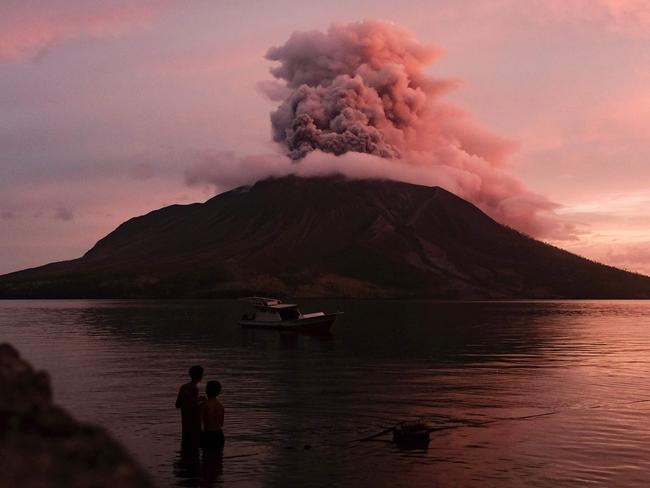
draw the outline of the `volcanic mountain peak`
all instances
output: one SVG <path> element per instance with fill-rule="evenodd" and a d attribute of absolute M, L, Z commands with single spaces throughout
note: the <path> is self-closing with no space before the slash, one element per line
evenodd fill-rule
<path fill-rule="evenodd" d="M 289 176 L 262 181 L 223 193 L 201 204 L 173 205 L 127 221 L 101 240 L 80 259 L 40 267 L 0 277 L 0 296 L 97 297 L 191 297 L 230 296 L 253 292 L 297 296 L 480 298 L 650 298 L 650 278 L 598 264 L 533 239 L 497 223 L 473 205 L 443 189 L 386 180 L 351 180 L 339 176 L 306 178 Z"/>

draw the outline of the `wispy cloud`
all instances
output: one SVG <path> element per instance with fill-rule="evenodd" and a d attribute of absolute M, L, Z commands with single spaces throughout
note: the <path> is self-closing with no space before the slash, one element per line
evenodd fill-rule
<path fill-rule="evenodd" d="M 547 14 L 560 19 L 595 22 L 599 23 L 608 29 L 619 33 L 650 36 L 650 3 L 646 0 L 535 0 L 536 7 L 544 10 Z"/>
<path fill-rule="evenodd" d="M 67 208 L 61 207 L 54 210 L 54 215 L 53 213 L 54 218 L 59 220 L 66 221 L 70 221 L 74 219 L 74 216 L 73 211 Z"/>
<path fill-rule="evenodd" d="M 131 2 L 124 0 L 105 2 L 94 0 L 37 0 L 28 2 L 20 0 L 4 0 L 0 5 L 0 61 L 21 61 L 37 57 L 59 43 L 84 38 L 100 38 L 121 35 L 133 29 L 148 26 L 166 2 L 159 0 L 147 0 L 136 2 Z"/>
<path fill-rule="evenodd" d="M 486 23 L 490 23 L 497 17 L 511 22 L 513 17 L 532 20 L 539 23 L 576 22 L 595 24 L 613 32 L 624 34 L 650 36 L 650 3 L 646 0 L 529 0 L 525 1 L 517 0 L 471 0 L 472 13 L 479 13 Z M 468 14 L 455 2 L 439 9 L 445 17 L 462 16 Z"/>
<path fill-rule="evenodd" d="M 641 191 L 621 192 L 602 195 L 598 198 L 594 198 L 568 204 L 559 210 L 560 215 L 573 222 L 579 222 L 580 239 L 574 242 L 567 242 L 560 244 L 571 251 L 598 261 L 625 269 L 650 275 L 650 223 L 647 218 L 650 208 L 650 190 Z"/>

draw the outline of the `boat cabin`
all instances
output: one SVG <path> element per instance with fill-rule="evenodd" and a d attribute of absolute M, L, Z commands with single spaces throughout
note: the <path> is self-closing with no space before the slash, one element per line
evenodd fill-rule
<path fill-rule="evenodd" d="M 287 321 L 299 319 L 302 315 L 297 304 L 290 304 L 282 303 L 280 300 L 262 297 L 250 297 L 241 300 L 254 308 L 252 315 L 244 316 L 244 320 L 260 321 L 264 322 Z"/>

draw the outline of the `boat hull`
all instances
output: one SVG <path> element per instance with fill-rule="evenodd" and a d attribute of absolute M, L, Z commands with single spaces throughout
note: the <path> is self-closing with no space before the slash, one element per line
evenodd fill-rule
<path fill-rule="evenodd" d="M 326 314 L 314 317 L 310 317 L 292 320 L 280 321 L 271 321 L 249 320 L 244 319 L 240 320 L 239 324 L 244 327 L 291 331 L 309 333 L 328 333 L 331 327 L 339 314 L 333 313 L 331 314 Z"/>

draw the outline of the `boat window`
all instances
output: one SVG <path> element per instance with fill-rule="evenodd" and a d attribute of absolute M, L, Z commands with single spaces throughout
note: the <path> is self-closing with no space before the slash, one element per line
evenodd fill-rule
<path fill-rule="evenodd" d="M 295 308 L 289 308 L 287 309 L 282 309 L 279 311 L 281 319 L 284 320 L 294 320 L 299 318 L 299 311 Z"/>

